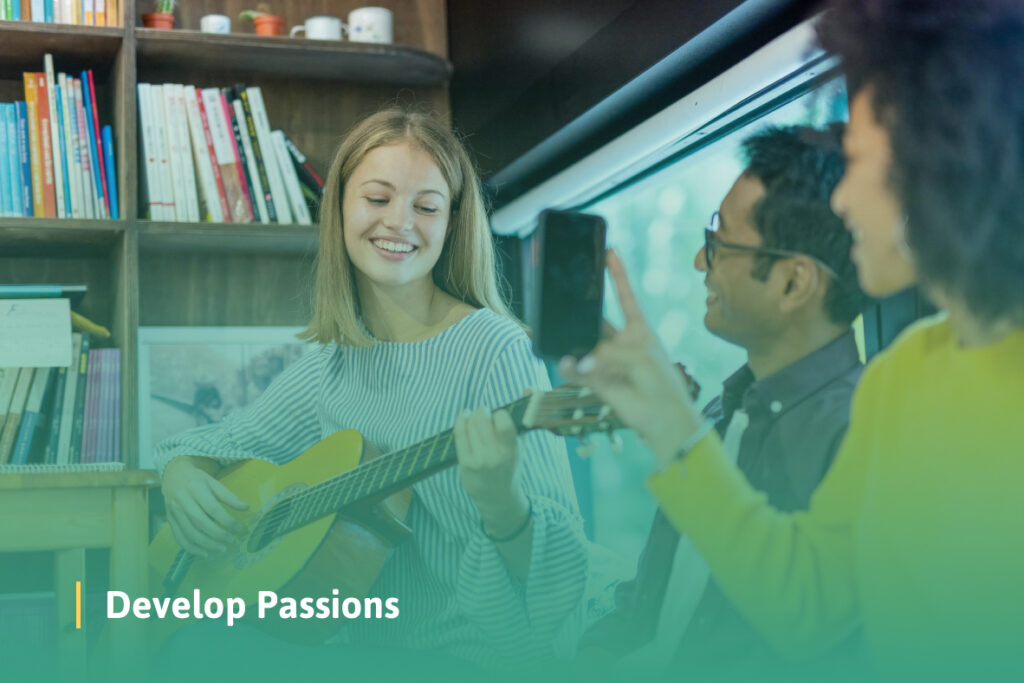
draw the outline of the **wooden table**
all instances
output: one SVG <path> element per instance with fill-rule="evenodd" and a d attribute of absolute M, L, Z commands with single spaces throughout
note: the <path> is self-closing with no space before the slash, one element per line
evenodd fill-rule
<path fill-rule="evenodd" d="M 58 654 L 62 680 L 84 680 L 87 670 L 85 623 L 76 629 L 76 581 L 81 581 L 83 596 L 88 583 L 85 573 L 86 548 L 110 548 L 110 588 L 124 591 L 133 596 L 146 594 L 146 554 L 148 543 L 148 489 L 159 484 L 156 473 L 148 469 L 117 472 L 6 474 L 0 476 L 0 552 L 51 551 L 55 553 L 55 590 L 57 602 Z M 130 627 L 130 619 L 108 621 L 111 638 L 122 652 L 143 652 L 138 631 Z"/>

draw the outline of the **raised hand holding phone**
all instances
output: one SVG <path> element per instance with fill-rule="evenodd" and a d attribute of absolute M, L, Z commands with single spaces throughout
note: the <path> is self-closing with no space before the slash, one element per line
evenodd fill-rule
<path fill-rule="evenodd" d="M 613 250 L 608 250 L 606 260 L 626 320 L 623 328 L 603 338 L 590 354 L 578 360 L 568 355 L 559 362 L 559 372 L 570 382 L 591 388 L 610 406 L 621 421 L 636 431 L 652 450 L 661 466 L 669 464 L 683 445 L 704 426 L 704 420 L 693 403 L 689 387 L 682 371 L 669 360 L 667 353 L 648 324 L 634 295 L 621 261 Z"/>

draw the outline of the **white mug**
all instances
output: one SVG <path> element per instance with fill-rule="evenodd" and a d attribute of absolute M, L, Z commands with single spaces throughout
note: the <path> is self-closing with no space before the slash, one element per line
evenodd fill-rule
<path fill-rule="evenodd" d="M 231 32 L 231 22 L 230 17 L 220 14 L 209 14 L 202 17 L 200 21 L 200 30 L 205 33 L 222 34 L 227 34 Z"/>
<path fill-rule="evenodd" d="M 300 31 L 304 31 L 307 39 L 322 40 L 342 40 L 342 35 L 343 23 L 339 18 L 331 16 L 315 16 L 307 18 L 304 25 L 294 26 L 289 33 L 292 38 Z"/>
<path fill-rule="evenodd" d="M 349 40 L 355 42 L 380 43 L 393 43 L 393 15 L 390 10 L 379 7 L 362 7 L 349 12 L 346 28 Z"/>

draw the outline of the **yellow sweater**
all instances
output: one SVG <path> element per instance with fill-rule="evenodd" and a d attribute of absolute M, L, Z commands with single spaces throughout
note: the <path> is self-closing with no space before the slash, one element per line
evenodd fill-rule
<path fill-rule="evenodd" d="M 808 512 L 785 515 L 773 509 L 727 460 L 718 437 L 709 435 L 681 461 L 650 478 L 649 485 L 669 519 L 694 542 L 708 561 L 714 576 L 736 605 L 781 651 L 795 656 L 819 652 L 861 624 L 874 661 L 883 668 L 952 671 L 1024 669 L 1024 330 L 986 347 L 960 349 L 950 324 L 939 317 L 914 326 L 868 366 L 854 397 L 850 427 L 833 466 L 813 498 Z"/>

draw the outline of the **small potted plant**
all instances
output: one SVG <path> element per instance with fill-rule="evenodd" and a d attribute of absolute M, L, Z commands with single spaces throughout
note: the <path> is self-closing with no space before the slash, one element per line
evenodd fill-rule
<path fill-rule="evenodd" d="M 239 19 L 243 21 L 248 20 L 252 20 L 257 34 L 267 36 L 279 36 L 284 34 L 284 18 L 279 15 L 271 14 L 269 10 L 269 5 L 260 2 L 256 10 L 245 10 L 240 13 Z"/>
<path fill-rule="evenodd" d="M 174 24 L 174 17 L 173 12 L 176 0 L 156 0 L 154 7 L 155 11 L 151 13 L 146 13 L 142 14 L 143 25 L 148 28 L 163 29 L 172 29 Z"/>

